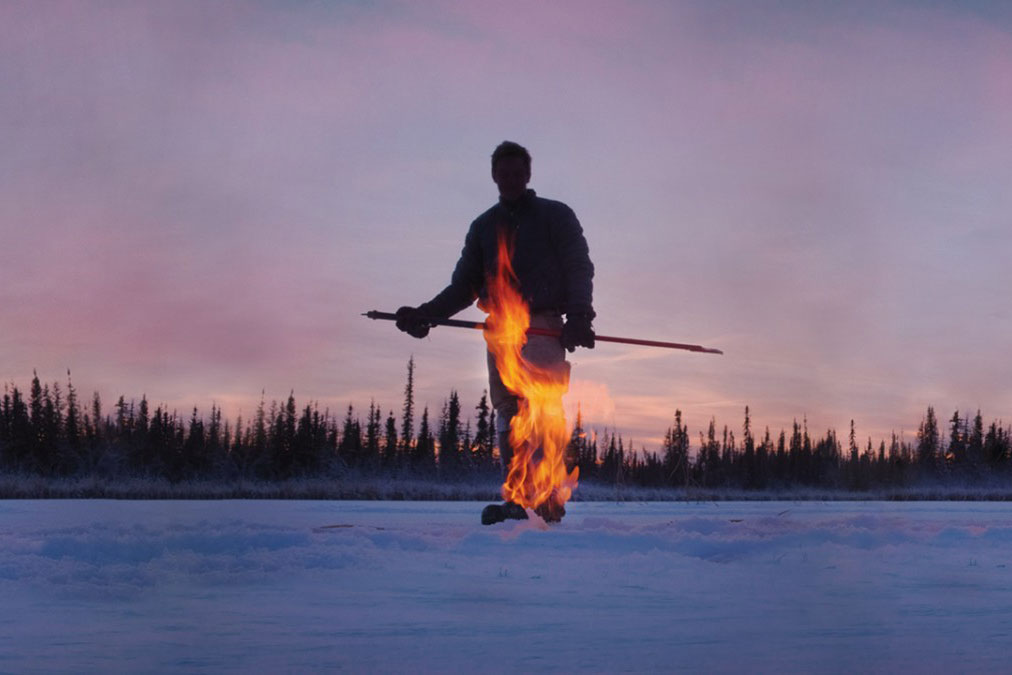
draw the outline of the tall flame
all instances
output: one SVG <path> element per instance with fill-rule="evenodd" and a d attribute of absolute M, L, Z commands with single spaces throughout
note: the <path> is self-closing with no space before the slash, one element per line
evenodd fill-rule
<path fill-rule="evenodd" d="M 484 333 L 489 349 L 494 357 L 500 377 L 506 388 L 518 397 L 518 413 L 511 419 L 509 441 L 514 453 L 501 491 L 504 499 L 535 510 L 548 520 L 559 520 L 564 512 L 564 506 L 577 486 L 578 467 L 567 473 L 564 456 L 570 437 L 561 400 L 568 388 L 569 369 L 563 360 L 555 367 L 539 365 L 524 357 L 522 351 L 528 339 L 527 332 L 531 320 L 529 308 L 518 291 L 518 285 L 511 261 L 511 245 L 506 235 L 500 232 L 496 274 L 488 280 L 488 296 L 480 305 L 489 315 Z"/>

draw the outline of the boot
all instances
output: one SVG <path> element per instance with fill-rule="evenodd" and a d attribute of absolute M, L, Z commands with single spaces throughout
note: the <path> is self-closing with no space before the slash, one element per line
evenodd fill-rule
<path fill-rule="evenodd" d="M 525 509 L 516 503 L 510 502 L 505 502 L 501 504 L 489 504 L 483 510 L 481 516 L 482 525 L 491 525 L 509 519 L 524 520 L 529 518 Z"/>
<path fill-rule="evenodd" d="M 555 523 L 560 522 L 565 515 L 565 509 L 563 504 L 557 500 L 554 491 L 548 499 L 534 509 L 535 513 L 541 517 L 547 523 Z"/>

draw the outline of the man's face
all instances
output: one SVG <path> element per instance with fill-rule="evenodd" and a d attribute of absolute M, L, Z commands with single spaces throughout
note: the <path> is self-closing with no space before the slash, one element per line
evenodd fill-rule
<path fill-rule="evenodd" d="M 516 200 L 524 194 L 531 175 L 524 158 L 515 156 L 508 156 L 497 160 L 492 170 L 492 178 L 498 187 L 501 197 L 507 200 Z"/>

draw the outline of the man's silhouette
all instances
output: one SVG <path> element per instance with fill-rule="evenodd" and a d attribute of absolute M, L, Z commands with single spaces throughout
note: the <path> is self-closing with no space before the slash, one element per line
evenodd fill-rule
<path fill-rule="evenodd" d="M 492 178 L 499 190 L 499 201 L 474 220 L 466 236 L 463 249 L 448 286 L 429 301 L 417 307 L 401 307 L 397 313 L 397 327 L 417 338 L 426 337 L 431 326 L 429 319 L 448 318 L 487 294 L 486 279 L 496 274 L 499 236 L 504 233 L 513 243 L 512 262 L 521 294 L 531 310 L 531 326 L 562 332 L 560 338 L 531 335 L 522 352 L 526 359 L 543 367 L 568 369 L 564 350 L 574 351 L 577 346 L 594 348 L 592 293 L 593 268 L 582 229 L 573 211 L 563 203 L 539 197 L 527 186 L 531 177 L 531 156 L 523 146 L 506 140 L 496 148 L 492 156 Z M 508 470 L 512 452 L 508 440 L 509 424 L 517 409 L 517 397 L 502 385 L 493 357 L 488 354 L 489 394 L 497 415 L 498 444 L 504 467 Z"/>

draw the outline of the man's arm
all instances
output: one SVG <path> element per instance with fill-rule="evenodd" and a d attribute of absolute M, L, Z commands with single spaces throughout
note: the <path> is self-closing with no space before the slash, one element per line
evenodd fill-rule
<path fill-rule="evenodd" d="M 470 227 L 459 259 L 451 276 L 450 284 L 428 302 L 423 304 L 419 309 L 424 309 L 427 315 L 433 318 L 447 318 L 471 305 L 477 297 L 484 282 L 482 253 L 477 231 L 478 225 L 476 220 Z"/>
<path fill-rule="evenodd" d="M 430 325 L 425 319 L 440 319 L 447 318 L 471 305 L 477 297 L 484 281 L 482 275 L 483 265 L 481 248 L 478 239 L 478 221 L 474 221 L 470 227 L 459 259 L 451 276 L 450 284 L 431 300 L 417 307 L 401 307 L 397 312 L 398 317 L 397 324 L 399 329 L 417 338 L 425 337 L 428 333 Z"/>
<path fill-rule="evenodd" d="M 567 207 L 563 207 L 559 217 L 554 224 L 556 230 L 554 239 L 557 247 L 566 289 L 566 304 L 563 309 L 568 314 L 584 313 L 593 316 L 593 286 L 594 266 L 589 257 L 589 249 L 582 228 L 573 211 Z"/>
<path fill-rule="evenodd" d="M 593 308 L 593 283 L 594 267 L 589 256 L 589 248 L 576 215 L 569 207 L 563 207 L 562 212 L 555 223 L 556 231 L 555 238 L 566 289 L 566 301 L 564 309 L 567 316 L 560 341 L 570 352 L 574 351 L 576 346 L 594 348 L 594 333 L 591 324 L 596 314 Z"/>

